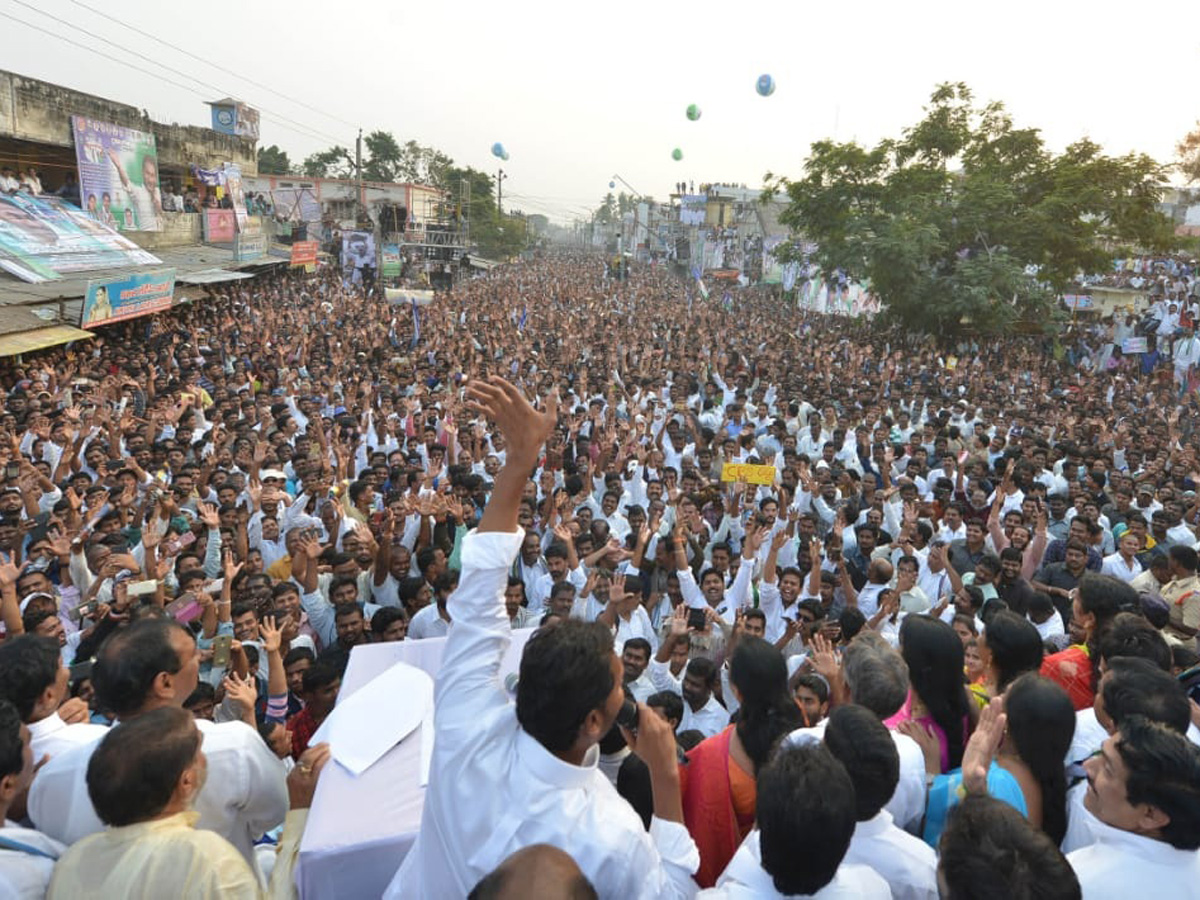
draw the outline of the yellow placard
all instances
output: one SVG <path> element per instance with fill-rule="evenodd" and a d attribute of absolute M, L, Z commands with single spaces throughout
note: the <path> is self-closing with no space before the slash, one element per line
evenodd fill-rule
<path fill-rule="evenodd" d="M 777 469 L 772 465 L 767 465 L 732 463 L 723 463 L 721 478 L 722 482 L 743 482 L 752 484 L 767 485 L 773 484 L 777 475 Z"/>

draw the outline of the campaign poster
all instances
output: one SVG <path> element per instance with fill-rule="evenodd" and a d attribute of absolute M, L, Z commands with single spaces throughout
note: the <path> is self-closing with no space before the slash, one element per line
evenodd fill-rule
<path fill-rule="evenodd" d="M 0 196 L 0 267 L 26 281 L 33 283 L 55 280 L 65 273 L 88 270 L 160 263 L 159 259 L 74 206 L 58 198 L 19 193 Z"/>
<path fill-rule="evenodd" d="M 202 212 L 203 238 L 206 243 L 217 244 L 230 243 L 234 241 L 237 228 L 234 210 L 210 208 L 204 208 Z"/>
<path fill-rule="evenodd" d="M 402 265 L 402 260 L 400 250 L 398 244 L 386 243 L 382 247 L 381 273 L 384 278 L 398 277 L 401 273 Z"/>
<path fill-rule="evenodd" d="M 315 241 L 299 241 L 292 244 L 290 248 L 290 266 L 315 266 L 319 249 L 319 243 Z"/>
<path fill-rule="evenodd" d="M 240 262 L 250 261 L 264 256 L 267 251 L 267 237 L 262 234 L 239 233 L 236 237 L 234 244 L 234 260 Z"/>
<path fill-rule="evenodd" d="M 245 232 L 249 218 L 245 200 L 245 196 L 240 167 L 232 163 L 225 163 L 223 167 L 225 178 L 225 189 L 229 196 L 235 216 L 238 230 Z"/>
<path fill-rule="evenodd" d="M 118 231 L 161 231 L 164 225 L 155 138 L 153 134 L 73 115 L 72 121 L 83 208 L 103 224 Z"/>
<path fill-rule="evenodd" d="M 365 267 L 374 268 L 376 263 L 375 242 L 374 236 L 371 232 L 359 231 L 343 232 L 343 265 L 348 269 L 360 270 Z"/>
<path fill-rule="evenodd" d="M 176 275 L 176 270 L 172 268 L 155 272 L 133 274 L 120 276 L 109 279 L 89 281 L 84 301 L 81 319 L 81 327 L 87 329 L 165 310 L 172 306 Z"/>

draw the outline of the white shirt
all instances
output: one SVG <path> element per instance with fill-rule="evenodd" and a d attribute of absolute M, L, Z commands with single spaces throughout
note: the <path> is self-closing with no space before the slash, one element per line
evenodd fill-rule
<path fill-rule="evenodd" d="M 551 594 L 555 582 L 548 571 L 535 580 L 533 590 L 527 594 L 527 607 L 539 620 L 546 610 L 546 604 Z M 573 569 L 568 569 L 565 579 L 575 586 L 577 596 L 582 592 L 586 584 L 586 577 L 581 565 Z"/>
<path fill-rule="evenodd" d="M 1143 565 L 1134 557 L 1132 565 L 1128 565 L 1119 553 L 1113 553 L 1103 558 L 1101 574 L 1112 576 L 1128 584 L 1143 571 Z"/>
<path fill-rule="evenodd" d="M 891 900 L 892 895 L 887 883 L 877 874 L 865 866 L 850 864 L 844 860 L 830 882 L 812 895 L 784 895 L 775 888 L 772 877 L 761 865 L 761 834 L 756 828 L 746 837 L 714 888 L 702 891 L 697 896 L 697 900 L 719 900 L 726 898 L 733 900 L 770 900 L 770 898 L 809 897 L 819 900 Z"/>
<path fill-rule="evenodd" d="M 35 762 L 45 755 L 55 758 L 81 744 L 88 744 L 101 739 L 107 734 L 109 729 L 101 725 L 86 723 L 67 724 L 56 712 L 41 720 L 30 724 L 31 746 Z"/>
<path fill-rule="evenodd" d="M 870 820 L 858 822 L 842 865 L 858 864 L 871 868 L 889 884 L 894 900 L 937 900 L 939 895 L 937 881 L 937 855 L 929 845 L 897 827 L 885 808 Z"/>
<path fill-rule="evenodd" d="M 451 623 L 442 618 L 435 603 L 431 603 L 414 614 L 409 624 L 408 639 L 420 639 L 445 636 L 449 633 Z"/>
<path fill-rule="evenodd" d="M 691 897 L 696 889 L 691 876 L 699 867 L 699 853 L 684 825 L 654 818 L 648 833 L 639 817 L 598 768 L 599 750 L 593 746 L 581 767 L 561 761 L 519 727 L 514 703 L 497 687 L 496 672 L 512 638 L 503 600 L 509 569 L 525 534 L 520 528 L 514 533 L 471 533 L 464 540 L 460 586 L 448 602 L 455 625 L 448 636 L 442 665 L 435 682 L 436 732 L 430 778 L 425 797 L 421 831 L 385 894 L 386 899 L 461 897 L 515 850 L 541 841 L 554 844 L 572 856 L 601 896 L 626 898 Z"/>
<path fill-rule="evenodd" d="M 784 606 L 778 584 L 778 574 L 775 582 L 761 581 L 759 585 L 759 606 L 766 618 L 765 639 L 773 644 L 784 635 L 788 622 L 796 619 L 800 598 L 799 594 L 790 606 Z"/>
<path fill-rule="evenodd" d="M 716 735 L 729 725 L 730 712 L 717 700 L 715 694 L 710 694 L 708 701 L 698 710 L 694 711 L 685 698 L 683 705 L 683 716 L 676 731 L 681 732 L 694 729 L 700 731 L 707 738 Z"/>
<path fill-rule="evenodd" d="M 1096 843 L 1068 854 L 1067 858 L 1079 878 L 1083 900 L 1118 900 L 1150 894 L 1166 898 L 1195 897 L 1200 883 L 1200 851 L 1179 850 L 1165 842 L 1116 829 L 1094 819 L 1092 825 L 1096 837 Z"/>
<path fill-rule="evenodd" d="M 0 849 L 0 897 L 4 900 L 41 900 L 45 897 L 55 862 L 66 850 L 66 846 L 32 829 L 22 827 L 11 821 L 6 820 L 0 834 L 5 839 L 23 844 L 46 853 L 49 857 L 14 849 Z"/>
<path fill-rule="evenodd" d="M 202 747 L 208 763 L 208 778 L 194 805 L 200 816 L 197 827 L 216 832 L 230 841 L 254 868 L 254 840 L 283 822 L 289 803 L 283 767 L 256 731 L 241 721 L 216 724 L 199 718 L 196 723 L 202 735 Z M 92 807 L 86 784 L 87 767 L 98 740 L 60 754 L 39 771 L 30 790 L 27 812 L 38 828 L 49 836 L 68 845 L 105 828 Z"/>
<path fill-rule="evenodd" d="M 906 827 L 924 815 L 926 798 L 926 772 L 923 752 L 915 740 L 899 732 L 888 729 L 899 754 L 899 780 L 893 796 L 883 808 L 891 815 L 894 822 Z M 819 742 L 823 740 L 827 720 L 823 720 L 812 727 L 796 729 L 786 739 L 792 743 Z"/>

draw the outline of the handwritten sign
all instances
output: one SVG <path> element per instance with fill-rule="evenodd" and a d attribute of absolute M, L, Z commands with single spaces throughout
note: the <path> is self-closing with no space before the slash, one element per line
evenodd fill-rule
<path fill-rule="evenodd" d="M 726 482 L 743 482 L 751 484 L 768 485 L 773 484 L 777 475 L 777 469 L 772 465 L 764 465 L 733 463 L 725 463 L 722 468 L 721 481 Z"/>

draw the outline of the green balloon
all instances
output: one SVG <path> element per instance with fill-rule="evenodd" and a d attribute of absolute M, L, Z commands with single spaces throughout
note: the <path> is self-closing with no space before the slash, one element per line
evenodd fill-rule
<path fill-rule="evenodd" d="M 672 159 L 676 161 L 680 161 L 683 157 L 683 153 L 680 148 L 676 148 L 671 152 Z"/>
<path fill-rule="evenodd" d="M 699 119 L 701 115 L 701 110 L 697 104 L 691 104 L 687 107 L 686 112 L 687 118 L 692 121 L 695 121 Z"/>

